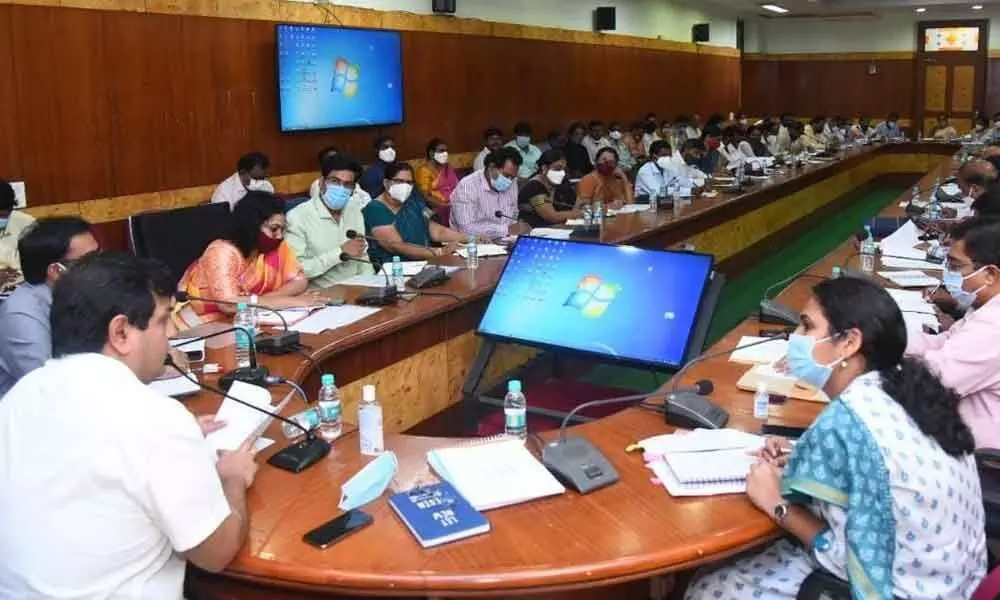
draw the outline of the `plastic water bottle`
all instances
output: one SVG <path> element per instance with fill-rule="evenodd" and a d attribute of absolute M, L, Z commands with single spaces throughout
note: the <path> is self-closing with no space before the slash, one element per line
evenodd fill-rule
<path fill-rule="evenodd" d="M 767 421 L 769 415 L 770 399 L 766 384 L 762 382 L 758 384 L 753 400 L 753 415 L 755 419 L 760 420 Z"/>
<path fill-rule="evenodd" d="M 253 320 L 253 316 L 246 303 L 239 303 L 237 307 L 237 311 L 234 317 L 234 327 L 240 328 L 234 331 L 235 343 L 236 364 L 237 368 L 246 368 L 251 366 L 251 344 L 256 335 L 256 329 Z"/>
<path fill-rule="evenodd" d="M 588 228 L 592 227 L 594 223 L 593 212 L 592 207 L 588 204 L 583 206 L 582 211 L 583 215 L 584 227 Z"/>
<path fill-rule="evenodd" d="M 875 256 L 877 249 L 871 229 L 871 225 L 865 225 L 866 238 L 861 245 L 861 270 L 865 273 L 870 273 L 874 272 L 875 262 Z"/>
<path fill-rule="evenodd" d="M 298 424 L 307 431 L 311 431 L 321 424 L 322 418 L 320 408 L 314 407 L 291 416 L 289 419 Z M 289 439 L 295 438 L 304 435 L 302 430 L 288 423 L 282 422 L 282 431 L 285 437 Z"/>
<path fill-rule="evenodd" d="M 918 185 L 914 185 L 912 189 L 911 204 L 919 204 L 920 200 L 920 189 Z"/>
<path fill-rule="evenodd" d="M 468 269 L 477 269 L 479 265 L 478 247 L 476 239 L 474 235 L 469 235 L 466 248 L 467 255 L 466 260 L 466 265 Z"/>
<path fill-rule="evenodd" d="M 318 406 L 321 417 L 319 428 L 319 433 L 322 438 L 328 441 L 336 440 L 342 433 L 342 413 L 340 392 L 335 384 L 334 374 L 323 374 L 321 378 L 321 388 L 319 393 Z"/>
<path fill-rule="evenodd" d="M 599 227 L 603 228 L 605 221 L 605 212 L 603 204 L 601 201 L 594 202 L 593 214 L 594 224 Z"/>
<path fill-rule="evenodd" d="M 392 261 L 391 272 L 392 280 L 398 292 L 405 292 L 405 281 L 402 263 L 399 256 L 393 256 Z"/>
<path fill-rule="evenodd" d="M 832 269 L 831 278 L 834 279 L 838 279 L 842 277 L 842 271 L 840 266 L 834 266 Z"/>
<path fill-rule="evenodd" d="M 666 190 L 665 186 L 661 186 L 657 192 L 650 194 L 649 203 L 649 210 L 655 213 L 659 211 L 659 202 L 660 198 L 666 196 Z"/>
<path fill-rule="evenodd" d="M 525 439 L 527 435 L 526 410 L 526 398 L 522 392 L 521 380 L 512 380 L 508 382 L 508 392 L 504 399 L 505 433 L 507 436 L 516 437 L 520 439 Z"/>
<path fill-rule="evenodd" d="M 927 215 L 928 219 L 932 221 L 938 221 L 941 217 L 941 208 L 940 204 L 935 197 L 934 197 L 928 206 L 927 211 Z"/>
<path fill-rule="evenodd" d="M 382 407 L 376 397 L 375 386 L 366 384 L 363 388 L 363 398 L 359 406 L 358 421 L 360 433 L 360 450 L 363 455 L 374 456 L 384 452 L 383 415 Z"/>

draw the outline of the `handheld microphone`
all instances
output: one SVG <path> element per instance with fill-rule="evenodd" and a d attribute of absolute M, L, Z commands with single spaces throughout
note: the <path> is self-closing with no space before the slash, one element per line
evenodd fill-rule
<path fill-rule="evenodd" d="M 352 240 L 357 239 L 362 239 L 366 241 L 369 241 L 378 243 L 377 238 L 360 233 L 355 230 L 351 229 L 345 233 L 347 238 Z"/>
<path fill-rule="evenodd" d="M 296 421 L 287 418 L 276 412 L 271 412 L 237 398 L 223 391 L 204 384 L 177 366 L 168 354 L 166 363 L 174 368 L 185 378 L 204 390 L 217 394 L 290 425 L 304 433 L 305 437 L 302 441 L 293 444 L 279 451 L 268 459 L 268 463 L 278 468 L 295 473 L 299 473 L 327 456 L 331 449 L 330 443 L 316 436 L 313 430 L 308 430 Z M 308 399 L 304 394 L 300 387 L 289 382 L 282 378 L 269 378 L 272 383 L 286 383 L 303 396 L 303 400 L 308 404 Z"/>
<path fill-rule="evenodd" d="M 500 210 L 494 211 L 494 216 L 497 218 L 505 218 L 515 222 L 519 221 L 517 217 L 513 217 L 507 214 Z"/>
<path fill-rule="evenodd" d="M 245 303 L 248 308 L 254 308 L 275 314 L 281 322 L 283 330 L 281 334 L 273 334 L 265 336 L 259 336 L 254 342 L 254 350 L 269 355 L 282 355 L 297 351 L 300 347 L 300 334 L 296 331 L 290 331 L 287 321 L 280 311 L 262 304 L 252 303 Z M 237 306 L 241 303 L 225 300 L 195 296 L 182 291 L 178 291 L 173 295 L 178 303 L 194 301 L 208 302 L 232 306 Z"/>
<path fill-rule="evenodd" d="M 345 252 L 340 254 L 340 261 L 345 262 L 353 261 L 373 266 L 377 272 L 380 267 L 385 279 L 386 285 L 382 288 L 369 289 L 359 296 L 357 302 L 362 305 L 373 306 L 382 306 L 394 304 L 398 301 L 399 296 L 399 292 L 390 280 L 385 268 L 378 265 L 375 262 L 351 256 Z"/>
<path fill-rule="evenodd" d="M 417 274 L 409 278 L 407 285 L 416 289 L 423 289 L 428 287 L 432 287 L 446 283 L 450 278 L 446 271 L 440 267 L 432 265 L 427 265 Z M 348 230 L 345 235 L 350 239 L 362 239 L 378 243 L 377 238 L 370 236 L 360 234 L 354 230 Z M 391 285 L 387 279 L 387 288 Z M 385 272 L 384 266 L 382 267 L 383 274 Z"/>

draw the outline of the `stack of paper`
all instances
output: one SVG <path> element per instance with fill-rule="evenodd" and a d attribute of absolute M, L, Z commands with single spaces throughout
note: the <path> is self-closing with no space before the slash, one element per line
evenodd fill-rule
<path fill-rule="evenodd" d="M 276 311 L 257 309 L 256 313 L 258 325 L 276 326 L 282 326 L 283 324 L 281 317 L 284 317 L 284 322 L 290 325 L 302 320 L 309 316 L 310 313 L 322 307 L 314 306 L 308 307 L 285 309 Z"/>
<path fill-rule="evenodd" d="M 763 437 L 731 429 L 709 430 L 699 430 L 686 434 L 673 434 L 646 439 L 639 443 L 646 452 L 647 466 L 672 496 L 702 496 L 741 493 L 746 489 L 746 475 L 756 459 L 750 454 L 764 445 Z"/>
<path fill-rule="evenodd" d="M 941 284 L 940 280 L 934 277 L 928 275 L 922 271 L 916 270 L 906 270 L 902 271 L 878 271 L 878 275 L 890 281 L 896 285 L 903 288 L 920 288 L 937 286 Z"/>
<path fill-rule="evenodd" d="M 573 229 L 555 228 L 533 228 L 529 235 L 535 237 L 564 240 L 569 239 L 573 233 Z"/>
<path fill-rule="evenodd" d="M 486 243 L 477 245 L 478 257 L 483 258 L 493 256 L 503 256 L 507 254 L 507 251 L 505 247 L 499 245 Z M 463 258 L 468 258 L 467 248 L 463 248 L 459 249 L 458 254 Z"/>
<path fill-rule="evenodd" d="M 225 427 L 208 435 L 206 439 L 218 450 L 236 450 L 249 439 L 258 437 L 267 427 L 273 418 L 262 411 L 277 413 L 281 411 L 292 397 L 292 393 L 288 394 L 277 407 L 272 405 L 270 393 L 267 389 L 236 380 L 227 394 L 262 410 L 255 410 L 230 398 L 224 399 L 215 416 L 215 420 L 225 422 Z"/>
<path fill-rule="evenodd" d="M 147 386 L 166 396 L 177 398 L 198 393 L 201 389 L 198 385 L 182 375 L 177 374 L 176 376 L 162 378 L 152 381 Z M 190 377 L 198 379 L 194 374 L 189 374 Z M 169 370 L 176 373 L 173 369 Z"/>
<path fill-rule="evenodd" d="M 768 364 L 773 363 L 783 358 L 787 351 L 788 344 L 787 340 L 776 338 L 768 338 L 752 336 L 743 336 L 736 347 L 746 346 L 758 342 L 764 342 L 757 345 L 737 350 L 730 354 L 730 361 L 746 364 Z"/>
<path fill-rule="evenodd" d="M 350 305 L 327 307 L 314 313 L 308 317 L 291 326 L 290 330 L 304 333 L 316 334 L 326 331 L 346 326 L 365 318 L 381 310 L 379 308 Z"/>
<path fill-rule="evenodd" d="M 925 300 L 921 292 L 902 290 L 887 289 L 887 291 L 897 304 L 902 313 L 906 327 L 908 336 L 915 336 L 921 334 L 925 325 L 933 331 L 937 331 L 939 327 L 939 322 L 933 305 Z"/>

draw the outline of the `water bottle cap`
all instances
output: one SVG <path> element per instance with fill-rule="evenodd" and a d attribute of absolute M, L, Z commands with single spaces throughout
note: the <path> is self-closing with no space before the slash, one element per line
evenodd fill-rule
<path fill-rule="evenodd" d="M 335 378 L 333 374 L 326 373 L 322 375 L 321 380 L 321 385 L 325 387 L 326 386 L 331 386 L 335 384 Z"/>
<path fill-rule="evenodd" d="M 871 226 L 870 224 L 866 224 L 864 227 L 866 231 L 871 231 Z"/>
<path fill-rule="evenodd" d="M 246 303 L 238 303 L 237 308 L 238 311 L 243 311 L 247 310 L 248 307 Z"/>
<path fill-rule="evenodd" d="M 512 380 L 508 382 L 508 392 L 515 393 L 521 393 L 522 389 L 522 384 L 520 380 Z"/>
<path fill-rule="evenodd" d="M 834 266 L 832 270 L 832 273 L 835 278 L 839 277 L 841 274 L 841 268 L 838 266 Z"/>
<path fill-rule="evenodd" d="M 397 263 L 401 262 L 401 258 L 398 256 L 393 256 L 392 261 L 393 263 Z"/>
<path fill-rule="evenodd" d="M 375 402 L 375 385 L 364 385 L 363 388 L 363 401 L 368 402 Z"/>

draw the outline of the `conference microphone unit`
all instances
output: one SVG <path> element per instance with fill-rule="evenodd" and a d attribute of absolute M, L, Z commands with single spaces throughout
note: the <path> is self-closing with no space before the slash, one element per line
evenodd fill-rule
<path fill-rule="evenodd" d="M 277 413 L 266 410 L 235 397 L 219 389 L 203 384 L 175 364 L 168 354 L 167 363 L 178 371 L 185 378 L 204 390 L 215 393 L 261 413 L 290 425 L 303 432 L 305 438 L 277 452 L 268 459 L 268 463 L 280 469 L 294 473 L 298 473 L 317 463 L 328 455 L 331 450 L 331 444 L 321 438 L 317 437 L 313 430 L 308 430 L 300 424 Z M 284 378 L 268 378 L 271 383 L 285 383 L 290 385 L 302 396 L 307 405 L 308 401 L 300 387 L 284 380 Z"/>
<path fill-rule="evenodd" d="M 228 391 L 234 381 L 240 381 L 261 387 L 266 387 L 274 382 L 269 378 L 269 372 L 267 367 L 258 365 L 255 340 L 251 339 L 249 344 L 250 366 L 237 368 L 222 375 L 219 380 L 219 386 L 223 389 Z M 245 333 L 243 328 L 234 326 L 205 335 L 193 338 L 185 338 L 185 342 L 188 343 L 205 340 L 234 332 Z M 168 354 L 167 365 L 177 368 Z"/>
<path fill-rule="evenodd" d="M 385 278 L 386 286 L 367 290 L 358 297 L 357 302 L 359 304 L 369 306 L 382 306 L 391 305 L 397 303 L 399 299 L 399 293 L 396 287 L 391 282 L 384 266 L 371 261 L 351 256 L 345 252 L 340 254 L 340 261 L 345 262 L 354 261 L 372 266 L 376 271 L 381 270 Z"/>
<path fill-rule="evenodd" d="M 263 354 L 274 355 L 283 355 L 297 351 L 301 346 L 299 332 L 290 330 L 287 322 L 284 316 L 280 311 L 268 306 L 256 303 L 243 303 L 248 307 L 272 313 L 278 317 L 282 325 L 282 333 L 259 336 L 254 341 L 254 350 Z M 224 300 L 191 295 L 185 292 L 179 291 L 174 294 L 177 302 L 199 301 L 232 306 L 237 306 L 241 303 Z"/>
<path fill-rule="evenodd" d="M 438 286 L 447 282 L 450 278 L 446 270 L 439 266 L 433 265 L 426 265 L 422 270 L 408 279 L 407 286 L 417 289 L 423 289 Z M 354 230 L 347 230 L 346 237 L 350 239 L 365 239 L 363 240 L 378 242 L 377 239 L 371 236 L 363 235 Z M 384 265 L 381 269 L 385 272 Z"/>
<path fill-rule="evenodd" d="M 494 216 L 497 218 L 504 218 L 517 222 L 518 218 L 517 217 L 513 217 L 507 214 L 500 210 L 498 210 L 494 212 Z"/>

